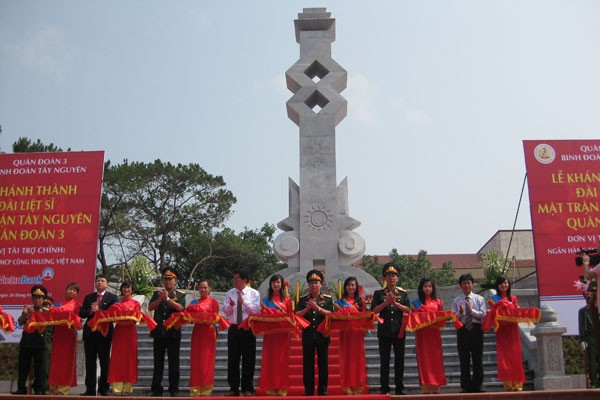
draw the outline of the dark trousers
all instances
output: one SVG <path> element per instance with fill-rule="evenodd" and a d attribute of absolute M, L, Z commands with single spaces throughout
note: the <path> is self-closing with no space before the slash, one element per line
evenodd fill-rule
<path fill-rule="evenodd" d="M 472 329 L 468 331 L 466 327 L 461 327 L 457 332 L 457 346 L 459 355 L 461 376 L 461 388 L 466 391 L 475 391 L 479 390 L 483 381 L 483 367 L 482 363 L 483 351 L 483 332 L 480 324 L 474 324 Z M 473 365 L 473 371 L 472 378 L 470 372 L 471 360 Z"/>
<path fill-rule="evenodd" d="M 27 379 L 30 369 L 32 361 L 33 359 L 34 378 L 32 386 L 35 394 L 43 394 L 45 382 L 47 381 L 47 374 L 45 358 L 46 356 L 46 349 L 42 348 L 36 348 L 20 347 L 18 359 L 18 375 L 17 388 L 19 393 L 23 394 L 27 394 Z"/>
<path fill-rule="evenodd" d="M 165 351 L 168 357 L 169 379 L 169 387 L 168 389 L 171 394 L 175 394 L 179 392 L 180 371 L 180 365 L 179 361 L 180 357 L 180 351 L 181 337 L 175 338 L 154 338 L 153 342 L 154 368 L 151 386 L 151 390 L 153 394 L 163 394 L 163 389 L 162 382 L 164 371 Z"/>
<path fill-rule="evenodd" d="M 394 354 L 394 380 L 397 393 L 404 390 L 403 378 L 404 370 L 405 339 L 379 337 L 380 375 L 380 382 L 381 390 L 389 391 L 390 352 L 393 346 Z"/>
<path fill-rule="evenodd" d="M 239 393 L 240 383 L 240 373 L 239 369 L 240 363 L 240 357 L 242 362 L 241 381 L 241 386 L 242 392 L 254 392 L 253 382 L 255 369 L 256 353 L 256 338 L 250 330 L 238 329 L 238 324 L 232 324 L 228 331 L 228 383 L 232 391 Z"/>
<path fill-rule="evenodd" d="M 107 381 L 110 358 L 110 352 L 112 340 L 103 336 L 98 332 L 94 332 L 92 335 L 84 340 L 85 362 L 86 374 L 85 378 L 86 392 L 89 394 L 96 393 L 96 373 L 97 375 L 96 360 L 98 359 L 100 363 L 100 374 L 98 382 L 98 391 L 103 393 L 108 392 L 109 386 Z"/>
<path fill-rule="evenodd" d="M 324 394 L 327 392 L 328 384 L 328 353 L 329 343 L 317 343 L 303 339 L 302 343 L 303 355 L 303 380 L 305 395 L 314 395 L 315 377 L 314 363 L 315 351 L 317 355 L 318 373 L 318 386 L 317 390 L 318 394 Z"/>

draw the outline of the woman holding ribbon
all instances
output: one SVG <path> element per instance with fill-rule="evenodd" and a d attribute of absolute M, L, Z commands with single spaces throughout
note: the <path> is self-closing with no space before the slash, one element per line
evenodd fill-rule
<path fill-rule="evenodd" d="M 76 356 L 77 344 L 77 331 L 73 326 L 63 325 L 55 325 L 52 341 L 52 348 L 56 350 L 51 353 L 49 374 L 48 381 L 50 393 L 56 395 L 67 395 L 71 387 L 77 386 Z M 74 281 L 67 285 L 65 292 L 65 303 L 57 303 L 50 311 L 51 313 L 63 312 L 68 312 L 74 321 L 79 319 L 78 315 L 82 304 L 76 300 L 80 290 L 79 286 Z"/>
<path fill-rule="evenodd" d="M 503 314 L 508 310 L 519 308 L 517 297 L 511 294 L 511 286 L 507 277 L 503 275 L 499 275 L 496 280 L 496 294 L 489 299 L 490 307 L 490 311 L 484 322 L 484 329 L 488 330 L 491 324 L 491 319 L 496 319 L 496 331 L 497 362 L 498 380 L 502 381 L 506 391 L 521 391 L 525 380 L 522 357 L 522 353 L 520 335 L 520 331 L 517 320 L 510 321 L 510 317 L 498 317 Z"/>
<path fill-rule="evenodd" d="M 287 329 L 286 331 L 266 334 L 264 334 L 261 367 L 261 374 L 259 380 L 259 387 L 267 392 L 268 395 L 281 396 L 287 395 L 289 384 L 289 375 L 290 333 Z M 281 313 L 283 318 L 287 314 L 293 313 L 293 307 L 291 299 L 288 295 L 283 276 L 279 274 L 275 274 L 270 277 L 269 283 L 268 296 L 260 301 L 263 308 L 263 314 L 267 311 L 270 313 Z"/>
<path fill-rule="evenodd" d="M 420 384 L 423 394 L 432 393 L 436 394 L 440 392 L 440 387 L 447 384 L 444 368 L 443 352 L 440 329 L 444 326 L 446 320 L 438 321 L 434 314 L 429 314 L 427 319 L 419 322 L 424 326 L 419 329 L 415 329 L 416 349 Z M 414 313 L 430 313 L 443 312 L 443 304 L 441 300 L 437 298 L 437 289 L 434 281 L 429 278 L 422 278 L 418 287 L 418 295 L 419 299 L 411 302 L 411 307 Z M 414 314 L 415 319 L 424 314 Z"/>
<path fill-rule="evenodd" d="M 217 333 L 213 324 L 205 323 L 195 323 L 192 335 L 191 344 L 190 377 L 190 396 L 210 396 L 212 392 L 214 384 L 214 373 L 216 353 L 216 345 Z M 219 305 L 217 301 L 210 296 L 211 288 L 209 280 L 202 280 L 198 283 L 199 299 L 192 301 L 185 311 L 189 313 L 200 313 L 205 315 L 207 321 L 215 320 L 218 316 L 219 312 Z"/>
<path fill-rule="evenodd" d="M 366 369 L 364 339 L 364 330 L 351 328 L 349 329 L 340 330 L 340 357 L 341 379 L 341 386 L 343 394 L 351 394 L 355 395 L 364 393 L 366 385 Z M 351 276 L 344 281 L 343 288 L 343 292 L 338 301 L 334 304 L 334 308 L 343 312 L 354 313 L 364 311 L 364 302 L 360 295 L 359 284 L 356 278 Z"/>
<path fill-rule="evenodd" d="M 109 366 L 108 382 L 112 384 L 113 393 L 118 394 L 133 393 L 133 386 L 137 381 L 137 333 L 136 322 L 131 319 L 124 319 L 122 320 L 117 320 L 115 326 L 113 333 L 111 358 Z M 130 311 L 141 312 L 141 306 L 139 302 L 132 297 L 134 288 L 132 283 L 128 281 L 124 281 L 120 287 L 120 292 L 122 296 L 119 302 L 115 303 L 109 307 L 109 311 Z"/>

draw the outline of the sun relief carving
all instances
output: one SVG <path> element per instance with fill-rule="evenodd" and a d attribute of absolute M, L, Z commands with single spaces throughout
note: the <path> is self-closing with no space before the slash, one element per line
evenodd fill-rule
<path fill-rule="evenodd" d="M 307 211 L 304 215 L 304 223 L 308 226 L 314 231 L 319 232 L 325 231 L 331 228 L 331 225 L 333 221 L 333 215 L 330 210 L 320 205 L 311 207 L 313 208 Z"/>

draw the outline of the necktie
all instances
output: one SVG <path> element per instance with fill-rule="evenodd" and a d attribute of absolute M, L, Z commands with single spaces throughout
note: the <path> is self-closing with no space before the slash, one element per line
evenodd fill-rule
<path fill-rule="evenodd" d="M 98 293 L 97 298 L 97 303 L 99 308 L 100 308 L 102 299 L 102 295 L 99 291 Z"/>
<path fill-rule="evenodd" d="M 471 330 L 473 326 L 473 320 L 471 312 L 467 311 L 466 306 L 466 304 L 470 304 L 470 299 L 471 298 L 467 297 L 465 299 L 465 309 L 464 326 L 465 326 L 467 330 Z"/>
<path fill-rule="evenodd" d="M 238 292 L 237 306 L 237 310 L 236 319 L 237 324 L 240 324 L 242 321 L 242 291 Z"/>

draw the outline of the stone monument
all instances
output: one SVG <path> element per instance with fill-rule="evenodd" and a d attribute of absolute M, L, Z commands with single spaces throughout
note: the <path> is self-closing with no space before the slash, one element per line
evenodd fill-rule
<path fill-rule="evenodd" d="M 336 179 L 335 127 L 347 114 L 347 101 L 339 94 L 346 88 L 347 72 L 331 58 L 331 46 L 335 39 L 335 20 L 325 8 L 304 8 L 295 21 L 296 40 L 300 45 L 300 58 L 286 73 L 287 88 L 295 94 L 287 101 L 287 116 L 299 127 L 300 171 L 300 185 L 289 179 L 289 216 L 277 225 L 284 232 L 275 239 L 274 250 L 277 257 L 288 264 L 288 268 L 279 272 L 291 282 L 302 281 L 309 270 L 318 268 L 325 276 L 325 285 L 355 275 L 368 294 L 381 286 L 378 281 L 360 269 L 353 267 L 352 263 L 361 259 L 365 252 L 365 240 L 353 230 L 361 223 L 348 215 L 348 186 L 346 177 L 338 186 Z"/>

